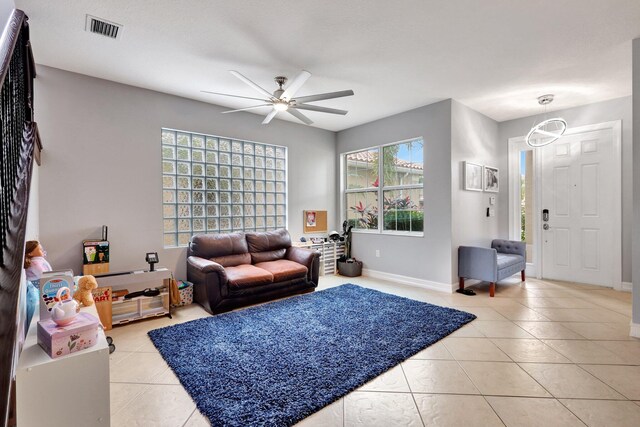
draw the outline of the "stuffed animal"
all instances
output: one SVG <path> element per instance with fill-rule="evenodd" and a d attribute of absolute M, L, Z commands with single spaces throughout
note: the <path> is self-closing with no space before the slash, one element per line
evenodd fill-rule
<path fill-rule="evenodd" d="M 78 290 L 74 293 L 73 298 L 79 302 L 84 306 L 90 306 L 94 304 L 94 302 L 92 294 L 92 290 L 97 288 L 98 286 L 97 282 L 94 276 L 90 275 L 86 275 L 79 278 L 78 283 Z"/>

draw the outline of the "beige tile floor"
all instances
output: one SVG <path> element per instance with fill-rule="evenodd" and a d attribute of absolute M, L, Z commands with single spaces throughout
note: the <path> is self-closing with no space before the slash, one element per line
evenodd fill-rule
<path fill-rule="evenodd" d="M 320 290 L 349 282 L 418 300 L 474 313 L 478 319 L 299 423 L 300 427 L 400 426 L 640 426 L 640 340 L 628 336 L 631 312 L 631 294 L 593 286 L 529 279 L 521 284 L 515 276 L 497 287 L 495 298 L 489 298 L 487 284 L 476 285 L 477 295 L 473 297 L 435 292 L 365 277 L 355 278 L 324 276 L 320 282 Z M 111 426 L 149 426 L 192 427 L 209 425 L 146 335 L 148 330 L 209 316 L 196 304 L 176 310 L 173 319 L 156 318 L 115 328 L 110 333 L 118 349 L 111 357 Z"/>

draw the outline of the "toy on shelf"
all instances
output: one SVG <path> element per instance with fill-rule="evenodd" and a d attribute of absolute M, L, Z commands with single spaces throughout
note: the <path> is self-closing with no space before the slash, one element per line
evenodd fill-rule
<path fill-rule="evenodd" d="M 64 326 L 72 322 L 76 317 L 79 307 L 78 302 L 73 299 L 69 298 L 65 300 L 62 297 L 62 293 L 66 292 L 70 296 L 72 291 L 67 287 L 61 287 L 56 294 L 56 299 L 58 302 L 51 308 L 51 318 L 56 325 L 60 326 Z"/>
<path fill-rule="evenodd" d="M 74 287 L 73 270 L 62 270 L 43 273 L 43 274 L 40 280 L 40 304 L 39 317 L 41 321 L 49 319 L 51 316 L 51 310 L 56 303 L 62 300 L 71 299 Z M 57 295 L 59 290 L 66 287 L 70 292 L 62 294 L 58 297 Z"/>
<path fill-rule="evenodd" d="M 90 306 L 94 304 L 94 300 L 92 295 L 92 291 L 98 287 L 97 281 L 93 275 L 86 275 L 79 278 L 77 282 L 78 288 L 73 298 L 84 306 Z"/>
<path fill-rule="evenodd" d="M 38 322 L 37 340 L 39 344 L 51 358 L 55 358 L 79 351 L 94 346 L 98 339 L 98 328 L 99 320 L 89 313 L 81 312 L 69 323 L 63 326 L 58 325 L 51 320 L 41 321 Z M 69 301 L 77 304 L 73 299 Z"/>
<path fill-rule="evenodd" d="M 43 273 L 53 270 L 50 264 L 46 259 L 46 252 L 39 241 L 34 240 L 25 242 L 25 252 L 24 267 L 26 270 L 26 276 L 29 281 L 39 280 Z"/>
<path fill-rule="evenodd" d="M 98 287 L 92 291 L 92 296 L 95 303 L 96 311 L 97 311 L 101 322 L 105 330 L 109 330 L 112 329 L 112 306 L 113 296 L 112 289 L 109 285 L 105 287 Z"/>

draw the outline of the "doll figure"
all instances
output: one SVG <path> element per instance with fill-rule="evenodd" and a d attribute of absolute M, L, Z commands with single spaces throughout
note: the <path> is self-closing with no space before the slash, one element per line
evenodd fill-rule
<path fill-rule="evenodd" d="M 26 291 L 27 296 L 26 307 L 25 331 L 28 331 L 30 324 L 32 318 L 39 301 L 39 280 L 44 272 L 52 271 L 51 265 L 45 258 L 46 254 L 42 247 L 38 241 L 27 241 L 25 244 L 25 250 L 24 267 L 26 271 L 27 286 Z"/>
<path fill-rule="evenodd" d="M 27 241 L 25 245 L 25 256 L 24 267 L 26 270 L 26 276 L 27 280 L 32 281 L 40 279 L 43 273 L 53 270 L 51 266 L 45 258 L 46 254 L 42 247 L 38 241 Z"/>

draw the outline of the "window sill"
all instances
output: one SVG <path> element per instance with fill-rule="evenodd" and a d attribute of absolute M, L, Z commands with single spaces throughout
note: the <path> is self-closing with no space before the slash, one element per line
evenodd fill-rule
<path fill-rule="evenodd" d="M 373 234 L 383 236 L 387 235 L 394 236 L 419 237 L 424 237 L 424 232 L 414 232 L 392 231 L 366 230 L 362 229 L 360 230 L 352 229 L 352 233 L 365 234 Z"/>

